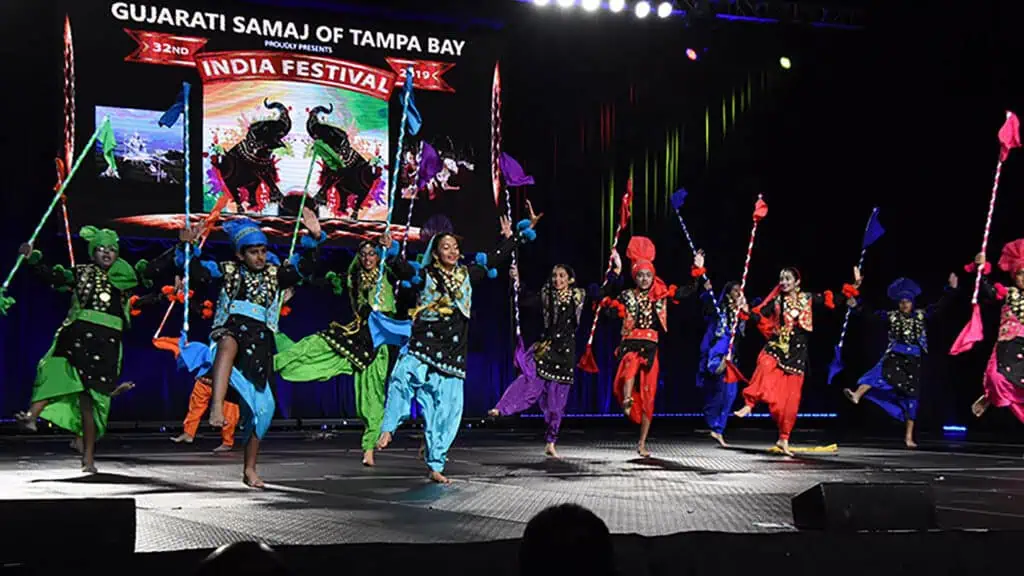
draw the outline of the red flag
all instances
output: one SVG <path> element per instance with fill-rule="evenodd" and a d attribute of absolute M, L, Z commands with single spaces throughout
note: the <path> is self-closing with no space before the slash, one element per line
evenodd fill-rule
<path fill-rule="evenodd" d="M 725 370 L 725 375 L 724 380 L 728 383 L 736 383 L 741 381 L 745 383 L 749 383 L 749 381 L 733 363 L 729 360 L 724 360 L 726 369 Z"/>
<path fill-rule="evenodd" d="M 1006 120 L 1000 130 L 998 135 L 1001 145 L 1000 160 L 1005 162 L 1009 154 L 1010 150 L 1021 147 L 1019 121 L 1016 115 L 1008 110 Z"/>

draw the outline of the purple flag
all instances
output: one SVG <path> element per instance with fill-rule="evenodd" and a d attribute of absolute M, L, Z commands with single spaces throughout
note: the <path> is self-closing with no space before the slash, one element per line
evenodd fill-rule
<path fill-rule="evenodd" d="M 534 185 L 535 181 L 533 177 L 526 174 L 520 164 L 514 158 L 503 152 L 500 157 L 500 167 L 505 180 L 505 185 L 509 187 L 514 187 L 530 185 Z"/>
<path fill-rule="evenodd" d="M 429 143 L 423 142 L 420 161 L 418 171 L 417 188 L 422 189 L 443 169 L 443 165 L 438 153 Z"/>

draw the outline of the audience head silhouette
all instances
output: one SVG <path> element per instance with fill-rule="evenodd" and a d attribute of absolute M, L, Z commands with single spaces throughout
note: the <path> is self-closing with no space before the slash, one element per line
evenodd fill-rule
<path fill-rule="evenodd" d="M 592 512 L 576 504 L 565 504 L 544 509 L 527 524 L 521 544 L 519 554 L 520 575 L 525 576 L 572 576 L 576 575 L 597 576 L 614 576 L 616 572 L 613 545 L 608 527 L 601 519 Z"/>
<path fill-rule="evenodd" d="M 199 566 L 196 576 L 289 576 L 289 572 L 284 562 L 278 554 L 267 545 L 256 542 L 238 542 L 222 546 L 210 554 Z"/>

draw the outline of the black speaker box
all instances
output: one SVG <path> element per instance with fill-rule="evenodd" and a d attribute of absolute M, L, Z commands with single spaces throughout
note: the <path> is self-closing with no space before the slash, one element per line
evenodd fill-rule
<path fill-rule="evenodd" d="M 0 541 L 0 562 L 9 564 L 26 563 L 34 565 L 81 561 L 87 558 L 105 557 L 114 559 L 128 557 L 134 554 L 136 539 L 136 504 L 134 498 L 97 498 L 82 499 L 0 500 L 0 518 L 4 519 L 7 529 Z"/>
<path fill-rule="evenodd" d="M 930 485 L 922 483 L 853 483 L 828 482 L 818 484 L 792 498 L 792 509 L 795 526 L 800 529 L 845 531 L 928 530 L 937 528 L 933 493 Z"/>

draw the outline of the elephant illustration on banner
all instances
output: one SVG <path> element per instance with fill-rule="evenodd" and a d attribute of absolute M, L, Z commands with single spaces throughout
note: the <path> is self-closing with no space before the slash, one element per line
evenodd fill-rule
<path fill-rule="evenodd" d="M 331 114 L 334 110 L 333 105 L 325 106 L 320 105 L 310 109 L 305 130 L 313 140 L 320 140 L 329 146 L 341 159 L 343 166 L 336 170 L 323 165 L 319 184 L 321 184 L 315 200 L 319 206 L 330 202 L 330 192 L 332 188 L 337 192 L 342 208 L 352 208 L 351 218 L 357 218 L 359 209 L 382 174 L 381 168 L 372 166 L 361 154 L 352 147 L 347 132 L 341 128 L 321 121 L 320 114 Z"/>
<path fill-rule="evenodd" d="M 292 125 L 288 107 L 279 102 L 271 102 L 264 98 L 264 107 L 278 112 L 278 118 L 253 122 L 249 127 L 243 140 L 218 157 L 211 158 L 211 163 L 218 171 L 232 198 L 241 211 L 243 205 L 263 204 L 265 200 L 274 203 L 282 201 L 283 196 L 278 184 L 278 173 L 273 151 L 286 145 L 283 140 L 291 131 Z M 269 193 L 269 198 L 257 198 L 262 184 Z"/>

